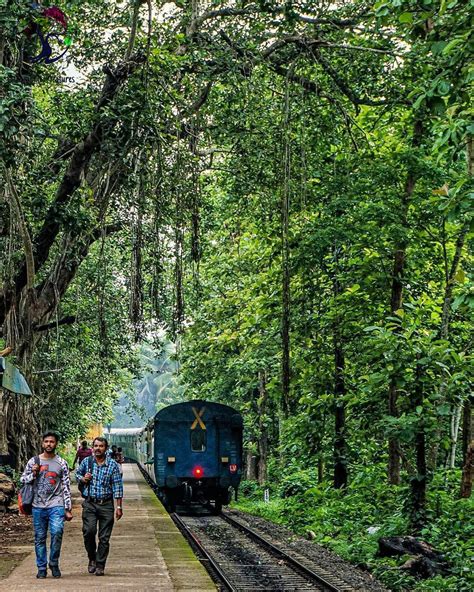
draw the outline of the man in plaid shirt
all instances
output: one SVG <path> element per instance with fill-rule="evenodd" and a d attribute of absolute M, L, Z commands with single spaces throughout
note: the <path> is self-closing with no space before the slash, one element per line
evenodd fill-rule
<path fill-rule="evenodd" d="M 119 521 L 123 514 L 122 506 L 123 490 L 122 478 L 118 463 L 106 455 L 108 444 L 106 439 L 102 437 L 94 438 L 93 447 L 94 457 L 85 458 L 81 463 L 76 472 L 77 482 L 83 486 L 82 494 L 84 498 L 82 515 L 84 544 L 89 557 L 88 572 L 100 576 L 104 575 L 105 566 L 109 550 L 109 540 L 112 532 L 114 521 L 114 499 L 116 500 L 115 517 Z M 96 539 L 98 526 L 99 534 L 98 546 Z"/>

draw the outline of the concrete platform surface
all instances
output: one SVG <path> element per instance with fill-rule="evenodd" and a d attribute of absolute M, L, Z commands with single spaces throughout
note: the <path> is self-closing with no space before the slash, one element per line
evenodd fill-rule
<path fill-rule="evenodd" d="M 112 535 L 110 552 L 104 577 L 87 574 L 88 562 L 82 539 L 81 502 L 76 483 L 72 484 L 74 496 L 73 512 L 74 518 L 65 527 L 60 563 L 63 578 L 53 579 L 48 569 L 48 577 L 44 580 L 37 580 L 34 548 L 22 563 L 16 567 L 7 579 L 0 582 L 1 592 L 35 591 L 88 591 L 111 590 L 144 591 L 154 590 L 171 591 L 179 590 L 200 591 L 215 591 L 216 587 L 144 479 L 137 466 L 130 464 L 124 464 L 124 514 L 122 519 L 115 523 Z"/>

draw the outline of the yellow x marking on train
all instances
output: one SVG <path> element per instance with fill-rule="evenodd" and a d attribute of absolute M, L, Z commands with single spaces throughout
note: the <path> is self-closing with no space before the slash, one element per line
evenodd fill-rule
<path fill-rule="evenodd" d="M 205 410 L 205 406 L 198 412 L 196 408 L 192 407 L 193 412 L 196 418 L 193 423 L 190 430 L 194 430 L 196 428 L 199 423 L 200 428 L 206 431 L 206 427 L 204 423 L 201 418 L 202 418 Z"/>

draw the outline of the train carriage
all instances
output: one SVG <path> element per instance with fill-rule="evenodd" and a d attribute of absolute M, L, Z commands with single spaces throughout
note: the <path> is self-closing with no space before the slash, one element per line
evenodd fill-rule
<path fill-rule="evenodd" d="M 234 409 L 226 405 L 200 400 L 195 400 L 166 407 L 158 412 L 154 419 L 154 470 L 156 483 L 168 508 L 173 511 L 177 503 L 184 503 L 213 501 L 217 513 L 221 510 L 223 504 L 229 503 L 232 490 L 237 492 L 242 472 L 242 435 L 243 425 L 242 416 Z"/>
<path fill-rule="evenodd" d="M 109 446 L 115 445 L 122 448 L 122 452 L 125 458 L 131 460 L 138 461 L 137 448 L 136 443 L 138 434 L 143 431 L 143 428 L 112 428 L 107 432 L 105 434 L 108 440 Z"/>
<path fill-rule="evenodd" d="M 156 484 L 161 499 L 169 511 L 174 511 L 177 504 L 184 504 L 213 502 L 215 511 L 220 512 L 223 505 L 229 503 L 233 491 L 237 494 L 242 474 L 242 445 L 243 423 L 242 416 L 234 409 L 226 405 L 202 400 L 194 400 L 169 406 L 159 411 L 144 428 L 129 430 L 111 430 L 111 442 L 123 448 L 127 457 L 138 462 Z"/>

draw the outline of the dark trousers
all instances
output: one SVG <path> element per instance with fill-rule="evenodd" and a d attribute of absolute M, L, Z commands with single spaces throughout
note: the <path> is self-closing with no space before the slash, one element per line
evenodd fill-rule
<path fill-rule="evenodd" d="M 82 505 L 83 509 L 82 514 L 84 544 L 88 555 L 89 561 L 95 561 L 98 566 L 105 567 L 106 562 L 109 552 L 109 540 L 112 532 L 114 521 L 114 506 L 112 500 L 99 504 L 85 499 Z M 98 529 L 98 546 L 96 539 Z"/>

